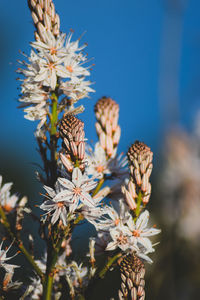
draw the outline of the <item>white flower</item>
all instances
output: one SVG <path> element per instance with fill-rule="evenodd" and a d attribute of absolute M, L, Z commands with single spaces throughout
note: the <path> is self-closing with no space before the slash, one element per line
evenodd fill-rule
<path fill-rule="evenodd" d="M 31 283 L 28 287 L 25 294 L 26 294 L 27 297 L 24 299 L 31 300 L 36 300 L 40 299 L 41 295 L 42 295 L 43 287 L 41 281 L 41 279 L 39 278 L 31 278 Z"/>
<path fill-rule="evenodd" d="M 161 232 L 161 230 L 154 228 L 147 228 L 147 224 L 149 219 L 149 212 L 146 210 L 139 216 L 135 223 L 132 217 L 131 216 L 127 222 L 128 227 L 131 232 L 138 246 L 143 246 L 146 250 L 149 253 L 154 251 L 152 244 L 148 237 L 155 235 Z"/>
<path fill-rule="evenodd" d="M 40 207 L 42 209 L 47 211 L 46 216 L 47 214 L 52 216 L 51 221 L 52 224 L 55 224 L 58 220 L 60 218 L 65 226 L 67 225 L 68 215 L 68 210 L 67 208 L 69 203 L 66 198 L 65 195 L 65 191 L 57 182 L 55 186 L 55 192 L 52 188 L 45 186 L 44 187 L 48 194 L 49 195 L 48 200 L 43 203 Z"/>
<path fill-rule="evenodd" d="M 75 261 L 72 261 L 67 267 L 65 271 L 67 280 L 71 282 L 75 288 L 79 287 L 81 285 L 86 286 L 88 282 L 87 275 L 88 271 L 87 267 L 82 267 L 82 263 L 78 265 Z"/>
<path fill-rule="evenodd" d="M 126 156 L 123 156 L 123 153 L 119 154 L 121 155 L 115 155 L 115 157 L 110 158 L 109 161 L 109 168 L 111 173 L 113 177 L 116 177 L 120 179 L 120 181 L 123 181 L 129 173 L 127 165 L 128 163 Z"/>
<path fill-rule="evenodd" d="M 111 221 L 111 223 L 110 225 L 114 227 L 118 227 L 121 226 L 126 223 L 126 222 L 131 216 L 127 208 L 127 207 L 122 199 L 121 199 L 116 203 L 114 203 L 115 207 L 115 208 L 111 206 L 107 206 L 106 213 L 110 217 Z M 117 206 L 118 204 L 118 208 Z"/>
<path fill-rule="evenodd" d="M 118 247 L 123 251 L 127 251 L 134 248 L 137 250 L 136 246 L 133 243 L 132 235 L 130 231 L 127 226 L 120 226 L 110 229 L 110 235 L 112 239 L 112 241 L 107 244 L 106 250 L 114 250 Z"/>
<path fill-rule="evenodd" d="M 12 241 L 11 245 L 5 250 L 2 250 L 3 240 L 0 245 L 0 267 L 3 267 L 4 268 L 6 272 L 11 273 L 13 273 L 15 268 L 20 267 L 16 265 L 8 264 L 7 261 L 11 259 L 17 255 L 18 253 L 18 252 L 12 256 L 11 257 L 7 257 L 7 253 L 10 249 L 13 243 Z"/>
<path fill-rule="evenodd" d="M 63 188 L 65 189 L 64 191 L 65 199 L 70 202 L 69 207 L 70 212 L 74 212 L 77 208 L 80 203 L 80 202 L 84 205 L 91 207 L 95 207 L 95 202 L 92 198 L 90 194 L 88 192 L 95 188 L 97 184 L 92 178 L 89 179 L 86 175 L 82 175 L 82 173 L 79 168 L 77 168 L 77 167 L 73 169 L 72 177 L 72 181 L 69 180 L 64 178 L 58 178 L 58 181 Z"/>
<path fill-rule="evenodd" d="M 83 206 L 81 209 L 81 213 L 82 213 L 85 219 L 87 219 L 87 221 L 94 225 L 97 231 L 98 226 L 97 225 L 97 221 L 100 217 L 101 216 L 104 214 L 104 208 L 99 207 L 95 207 Z"/>
<path fill-rule="evenodd" d="M 85 97 L 90 97 L 87 95 L 91 92 L 96 92 L 90 86 L 92 83 L 89 81 L 85 81 L 85 79 L 84 77 L 80 78 L 76 77 L 72 77 L 70 81 L 62 82 L 60 86 L 60 87 L 64 94 L 66 95 L 75 102 Z"/>
<path fill-rule="evenodd" d="M 82 45 L 84 46 L 79 47 L 79 43 L 80 39 L 77 40 L 73 42 L 71 42 L 72 34 L 73 33 L 69 33 L 66 39 L 66 46 L 65 44 L 66 52 L 69 54 L 75 54 L 75 52 L 80 51 L 86 47 L 86 44 Z"/>
<path fill-rule="evenodd" d="M 91 195 L 88 192 L 94 188 L 98 184 L 91 178 L 90 180 L 87 176 L 83 176 L 79 168 L 74 168 L 73 170 L 72 177 L 71 181 L 65 178 L 58 178 L 55 187 L 55 192 L 51 187 L 44 186 L 50 198 L 42 204 L 40 208 L 47 211 L 45 215 L 49 214 L 52 215 L 51 221 L 54 225 L 58 220 L 60 218 L 65 226 L 67 225 L 67 221 L 69 217 L 69 213 L 73 213 L 76 209 L 80 207 L 80 205 L 92 208 L 95 208 L 96 204 L 96 201 L 92 199 Z"/>
<path fill-rule="evenodd" d="M 63 57 L 64 54 L 65 56 L 66 50 L 64 47 L 64 45 L 66 34 L 63 34 L 63 33 L 57 37 L 55 37 L 51 31 L 44 31 L 44 35 L 45 39 L 43 43 L 41 40 L 39 40 L 31 43 L 31 44 L 34 48 L 41 52 L 41 54 L 46 53 L 50 54 L 51 55 L 55 55 L 58 57 Z"/>
<path fill-rule="evenodd" d="M 9 212 L 15 207 L 18 200 L 18 199 L 17 195 L 11 195 L 10 190 L 13 184 L 14 183 L 7 183 L 3 185 L 2 184 L 2 177 L 0 174 L 0 205 L 8 212 Z"/>
<path fill-rule="evenodd" d="M 97 175 L 101 174 L 101 176 L 102 178 L 104 174 L 109 174 L 111 173 L 108 166 L 108 160 L 107 160 L 105 151 L 101 146 L 99 142 L 98 141 L 95 145 L 94 153 L 93 151 L 92 153 L 92 149 L 88 147 L 88 150 L 86 154 L 86 159 L 87 163 L 86 165 L 87 167 L 86 172 L 90 175 L 96 176 Z"/>
<path fill-rule="evenodd" d="M 24 112 L 27 114 L 23 117 L 25 118 L 32 121 L 39 120 L 41 120 L 40 121 L 37 127 L 37 131 L 40 131 L 41 128 L 45 123 L 47 119 L 48 111 L 48 105 L 47 107 L 46 102 L 42 102 L 38 104 L 24 109 Z"/>
<path fill-rule="evenodd" d="M 87 62 L 87 55 L 83 55 L 81 50 L 86 47 L 86 44 L 79 47 L 79 38 L 77 41 L 71 42 L 72 32 L 66 37 L 63 33 L 55 37 L 53 33 L 48 30 L 43 30 L 43 41 L 39 39 L 31 43 L 33 48 L 29 57 L 24 54 L 28 61 L 29 62 L 24 61 L 20 62 L 25 68 L 18 68 L 18 72 L 26 77 L 21 85 L 21 95 L 19 101 L 23 103 L 18 107 L 26 107 L 30 105 L 31 107 L 24 109 L 26 119 L 33 121 L 40 120 L 37 130 L 37 135 L 40 136 L 49 112 L 50 100 L 51 92 L 55 90 L 57 86 L 59 89 L 59 94 L 64 93 L 72 102 L 72 104 L 83 98 L 88 96 L 89 93 L 95 91 L 90 87 L 91 82 L 85 80 L 85 76 L 91 75 L 88 69 L 90 67 L 83 67 L 82 64 Z M 63 110 L 68 106 L 58 102 L 59 109 Z M 65 83 L 60 80 L 65 78 Z"/>
<path fill-rule="evenodd" d="M 113 228 L 119 227 L 121 226 L 123 227 L 126 222 L 129 218 L 130 214 L 125 205 L 124 201 L 120 199 L 117 203 L 114 203 L 115 208 L 111 206 L 106 205 L 100 208 L 99 215 L 96 216 L 96 218 L 87 217 L 87 220 L 94 225 L 97 231 L 109 231 Z"/>
<path fill-rule="evenodd" d="M 64 65 L 66 69 L 67 73 L 67 75 L 66 77 L 70 78 L 82 76 L 86 76 L 90 75 L 90 72 L 85 68 L 81 66 L 80 65 L 79 61 L 79 57 L 71 55 L 67 55 L 63 60 L 64 60 Z"/>
<path fill-rule="evenodd" d="M 96 175 L 100 173 L 103 178 L 103 175 L 108 175 L 112 177 L 116 177 L 121 179 L 119 180 L 124 180 L 124 176 L 128 174 L 128 171 L 126 165 L 127 165 L 127 161 L 126 157 L 123 157 L 121 153 L 120 155 L 109 159 L 107 159 L 106 153 L 99 142 L 98 141 L 95 145 L 94 153 L 90 147 L 88 147 L 88 148 L 86 160 L 88 161 L 88 165 L 87 170 L 88 174 Z"/>
<path fill-rule="evenodd" d="M 57 77 L 65 78 L 68 77 L 68 73 L 65 67 L 62 65 L 63 59 L 58 57 L 49 55 L 50 54 L 45 54 L 44 58 L 39 58 L 37 63 L 38 63 L 39 70 L 37 74 L 34 79 L 36 82 L 40 82 L 45 86 L 49 87 L 53 90 L 55 90 L 56 85 L 57 81 Z"/>
<path fill-rule="evenodd" d="M 18 99 L 20 100 L 18 101 L 26 103 L 24 105 L 22 104 L 18 107 L 22 107 L 33 104 L 38 104 L 42 102 L 46 102 L 48 100 L 49 96 L 49 92 L 44 90 L 41 86 L 41 85 L 32 80 L 32 78 L 27 79 L 29 80 L 24 80 L 24 81 L 21 86 L 22 90 L 21 89 L 22 94 L 21 98 Z"/>

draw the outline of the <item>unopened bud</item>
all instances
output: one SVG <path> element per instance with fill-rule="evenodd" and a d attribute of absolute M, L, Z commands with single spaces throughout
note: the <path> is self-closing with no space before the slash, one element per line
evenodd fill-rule
<path fill-rule="evenodd" d="M 77 159 L 81 165 L 85 157 L 85 144 L 84 139 L 85 135 L 84 128 L 84 123 L 73 115 L 74 114 L 65 114 L 62 119 L 60 125 L 59 131 L 61 136 L 63 140 L 63 147 L 66 152 L 66 154 L 65 155 L 70 157 L 70 160 L 62 158 L 64 154 L 62 154 L 61 159 L 65 167 L 69 170 L 71 167 L 69 162 L 76 163 Z"/>
<path fill-rule="evenodd" d="M 104 97 L 99 100 L 98 101 L 95 106 L 95 113 L 97 121 L 96 126 L 97 133 L 99 137 L 100 143 L 102 147 L 105 151 L 108 157 L 114 157 L 116 153 L 116 149 L 119 142 L 121 132 L 120 128 L 118 124 L 119 110 L 119 106 L 115 101 L 110 98 L 106 97 Z"/>
<path fill-rule="evenodd" d="M 129 162 L 130 169 L 131 175 L 131 179 L 136 186 L 136 192 L 138 195 L 140 191 L 142 195 L 142 200 L 145 205 L 149 200 L 151 192 L 151 186 L 149 182 L 149 179 L 152 171 L 153 165 L 152 166 L 153 153 L 152 153 L 150 148 L 143 143 L 138 141 L 136 141 L 129 149 L 127 155 Z"/>

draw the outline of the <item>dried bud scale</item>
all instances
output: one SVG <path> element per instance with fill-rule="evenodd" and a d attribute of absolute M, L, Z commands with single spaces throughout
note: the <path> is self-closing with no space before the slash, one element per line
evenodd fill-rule
<path fill-rule="evenodd" d="M 130 254 L 126 256 L 125 256 L 120 263 L 120 269 L 122 282 L 121 285 L 121 290 L 119 290 L 119 299 L 144 300 L 145 298 L 145 293 L 144 289 L 145 283 L 144 279 L 145 271 L 144 265 L 140 259 L 136 256 Z"/>
<path fill-rule="evenodd" d="M 110 98 L 106 97 L 101 97 L 103 98 L 99 99 L 95 106 L 95 113 L 97 121 L 96 125 L 95 123 L 97 133 L 99 137 L 100 143 L 102 147 L 106 152 L 108 157 L 112 157 L 116 154 L 117 146 L 118 145 L 121 133 L 121 130 L 118 124 L 119 112 L 119 106 L 115 101 Z"/>

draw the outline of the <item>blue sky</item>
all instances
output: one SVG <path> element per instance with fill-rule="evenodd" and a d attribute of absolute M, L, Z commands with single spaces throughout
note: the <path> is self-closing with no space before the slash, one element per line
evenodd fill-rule
<path fill-rule="evenodd" d="M 143 0 L 110 0 L 94 1 L 90 0 L 80 1 L 54 0 L 55 6 L 61 20 L 61 31 L 66 32 L 73 28 L 75 40 L 85 31 L 82 41 L 88 43 L 88 56 L 93 59 L 94 66 L 91 76 L 96 93 L 91 95 L 91 99 L 82 100 L 86 110 L 80 117 L 85 122 L 86 134 L 89 140 L 96 140 L 95 130 L 93 126 L 95 121 L 93 110 L 95 102 L 103 95 L 110 96 L 120 104 L 120 122 L 122 129 L 122 136 L 120 146 L 120 151 L 127 151 L 128 146 L 137 139 L 142 140 L 154 149 L 159 145 L 165 129 L 171 127 L 175 122 L 183 126 L 191 127 L 195 112 L 199 108 L 200 85 L 200 2 L 196 0 L 181 1 Z M 34 38 L 33 34 L 34 30 L 29 10 L 26 1 L 11 1 L 0 1 L 0 36 L 2 43 L 0 53 L 1 57 L 0 62 L 1 100 L 0 125 L 1 151 L 7 153 L 9 149 L 13 149 L 19 160 L 22 156 L 27 164 L 31 161 L 37 161 L 38 157 L 36 153 L 33 132 L 36 127 L 34 123 L 23 118 L 23 112 L 16 108 L 19 91 L 19 84 L 16 80 L 17 59 L 23 59 L 19 49 L 29 54 L 30 50 L 29 44 Z M 4 161 L 9 159 L 4 153 Z"/>

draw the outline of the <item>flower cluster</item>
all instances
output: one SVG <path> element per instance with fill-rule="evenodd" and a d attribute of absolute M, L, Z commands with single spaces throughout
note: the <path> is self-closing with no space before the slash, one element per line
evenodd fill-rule
<path fill-rule="evenodd" d="M 0 221 L 2 228 L 19 250 L 31 267 L 31 277 L 23 281 L 23 287 L 17 282 L 12 282 L 12 276 L 17 265 L 6 263 L 16 255 L 8 257 L 7 253 L 12 245 L 3 250 L 3 242 L 0 246 L 0 265 L 6 273 L 0 292 L 6 292 L 6 299 L 13 296 L 9 289 L 17 288 L 15 296 L 20 299 L 62 299 L 87 299 L 92 287 L 112 268 L 116 268 L 121 274 L 122 281 L 120 287 L 111 287 L 118 291 L 119 299 L 143 300 L 145 295 L 144 286 L 145 262 L 153 262 L 148 255 L 155 251 L 151 237 L 157 234 L 161 231 L 148 225 L 150 215 L 146 207 L 150 199 L 151 191 L 150 177 L 152 169 L 153 154 L 148 146 L 138 141 L 131 145 L 126 156 L 117 153 L 121 132 L 119 122 L 119 105 L 109 97 L 103 97 L 95 104 L 96 128 L 98 140 L 94 147 L 90 146 L 85 136 L 84 122 L 77 118 L 76 114 L 82 111 L 83 107 L 74 107 L 74 103 L 93 92 L 90 81 L 85 78 L 90 75 L 89 68 L 84 65 L 89 61 L 83 51 L 86 45 L 80 46 L 78 41 L 72 41 L 72 33 L 65 34 L 60 31 L 60 19 L 51 0 L 28 0 L 35 28 L 35 40 L 31 44 L 31 55 L 20 64 L 24 66 L 17 71 L 25 77 L 21 84 L 22 92 L 20 99 L 28 120 L 40 120 L 35 135 L 42 164 L 37 177 L 43 185 L 45 193 L 40 203 L 36 202 L 36 210 L 27 205 L 27 197 L 20 199 L 15 195 L 11 195 L 11 183 L 2 185 L 2 179 L 0 175 Z M 94 237 L 88 230 L 89 250 L 81 246 L 81 255 L 74 244 L 75 236 L 85 223 L 93 228 Z M 27 235 L 27 227 L 23 221 L 25 216 L 37 223 L 39 230 Z M 43 252 L 37 250 L 38 241 L 42 243 Z M 102 255 L 100 265 L 96 255 Z"/>
<path fill-rule="evenodd" d="M 27 57 L 28 61 L 19 62 L 24 66 L 17 71 L 25 77 L 21 86 L 21 96 L 19 101 L 23 103 L 20 107 L 25 107 L 24 112 L 26 113 L 25 118 L 33 121 L 40 120 L 39 124 L 37 128 L 39 131 L 47 121 L 47 118 L 50 112 L 49 107 L 55 89 L 58 90 L 59 96 L 64 95 L 65 97 L 59 102 L 59 110 L 73 108 L 73 104 L 79 100 L 88 96 L 89 93 L 95 91 L 90 87 L 91 82 L 84 79 L 90 75 L 89 68 L 82 65 L 88 62 L 87 55 L 82 51 L 87 45 L 79 46 L 79 39 L 72 42 L 72 33 L 67 34 L 61 33 L 58 26 L 59 18 L 55 11 L 52 1 L 47 2 L 33 0 L 29 2 L 32 12 L 32 16 L 37 29 L 36 34 L 36 40 L 30 44 L 32 48 L 30 57 Z M 41 20 L 45 21 L 42 24 Z"/>
<path fill-rule="evenodd" d="M 90 191 L 94 189 L 97 184 L 92 178 L 88 178 L 87 176 L 83 176 L 79 168 L 74 168 L 73 171 L 71 180 L 64 178 L 58 178 L 55 187 L 55 192 L 51 187 L 44 186 L 48 194 L 49 199 L 42 204 L 40 208 L 47 211 L 47 215 L 52 213 L 52 217 L 51 221 L 53 225 L 60 218 L 65 226 L 67 225 L 68 215 L 71 214 L 83 206 L 94 208 L 96 203 L 95 202 L 89 193 Z"/>
<path fill-rule="evenodd" d="M 120 248 L 124 253 L 135 253 L 141 258 L 149 262 L 153 261 L 146 255 L 155 251 L 149 238 L 150 237 L 159 233 L 160 233 L 160 230 L 155 228 L 147 228 L 149 217 L 149 212 L 146 210 L 142 212 L 138 219 L 135 222 L 128 208 L 124 203 L 124 200 L 120 199 L 118 207 L 109 206 L 105 206 L 101 211 L 102 215 L 95 218 L 95 220 L 91 218 L 87 218 L 95 227 L 98 233 L 97 241 L 98 247 L 101 245 L 103 250 L 110 251 Z M 105 239 L 107 244 L 105 244 Z"/>
<path fill-rule="evenodd" d="M 51 223 L 54 224 L 60 219 L 65 227 L 70 220 L 74 218 L 78 212 L 83 214 L 90 223 L 94 225 L 98 234 L 97 243 L 107 240 L 107 244 L 103 250 L 110 251 L 120 248 L 124 253 L 135 253 L 140 257 L 150 262 L 153 261 L 146 255 L 155 251 L 149 238 L 150 237 L 157 234 L 161 231 L 154 228 L 147 228 L 149 216 L 149 212 L 146 210 L 140 214 L 140 210 L 142 211 L 141 201 L 139 202 L 139 192 L 134 192 L 135 196 L 132 200 L 135 204 L 134 208 L 130 204 L 132 195 L 130 192 L 133 184 L 137 191 L 141 190 L 144 194 L 140 194 L 140 199 L 144 195 L 143 203 L 147 204 L 144 200 L 146 196 L 142 179 L 138 182 L 133 183 L 133 168 L 131 164 L 130 168 L 131 172 L 131 177 L 129 181 L 129 192 L 123 185 L 124 198 L 119 199 L 111 205 L 104 204 L 103 207 L 101 200 L 111 192 L 105 194 L 101 188 L 96 195 L 95 190 L 98 183 L 98 179 L 105 180 L 107 175 L 117 176 L 111 167 L 111 162 L 116 159 L 116 153 L 113 153 L 113 157 L 109 158 L 99 142 L 95 145 L 96 154 L 91 152 L 90 156 L 85 155 L 83 123 L 72 115 L 67 115 L 62 118 L 60 130 L 61 136 L 64 142 L 65 152 L 61 154 L 61 160 L 66 170 L 65 177 L 59 177 L 56 182 L 55 189 L 45 186 L 44 187 L 48 194 L 48 199 L 39 207 L 47 212 L 45 215 L 51 216 Z M 152 152 L 145 144 L 137 142 L 130 147 L 128 153 L 128 157 L 134 156 L 134 166 L 141 165 L 140 169 L 142 170 L 143 178 L 147 178 L 149 183 L 150 172 L 148 170 L 152 170 Z M 132 211 L 139 209 L 139 213 L 136 213 L 136 219 L 134 219 Z M 82 169 L 82 161 L 86 161 L 86 167 Z M 133 154 L 137 151 L 137 155 Z M 75 167 L 78 163 L 79 167 Z M 123 176 L 123 172 L 119 175 Z M 127 202 L 129 206 L 124 203 Z"/>

